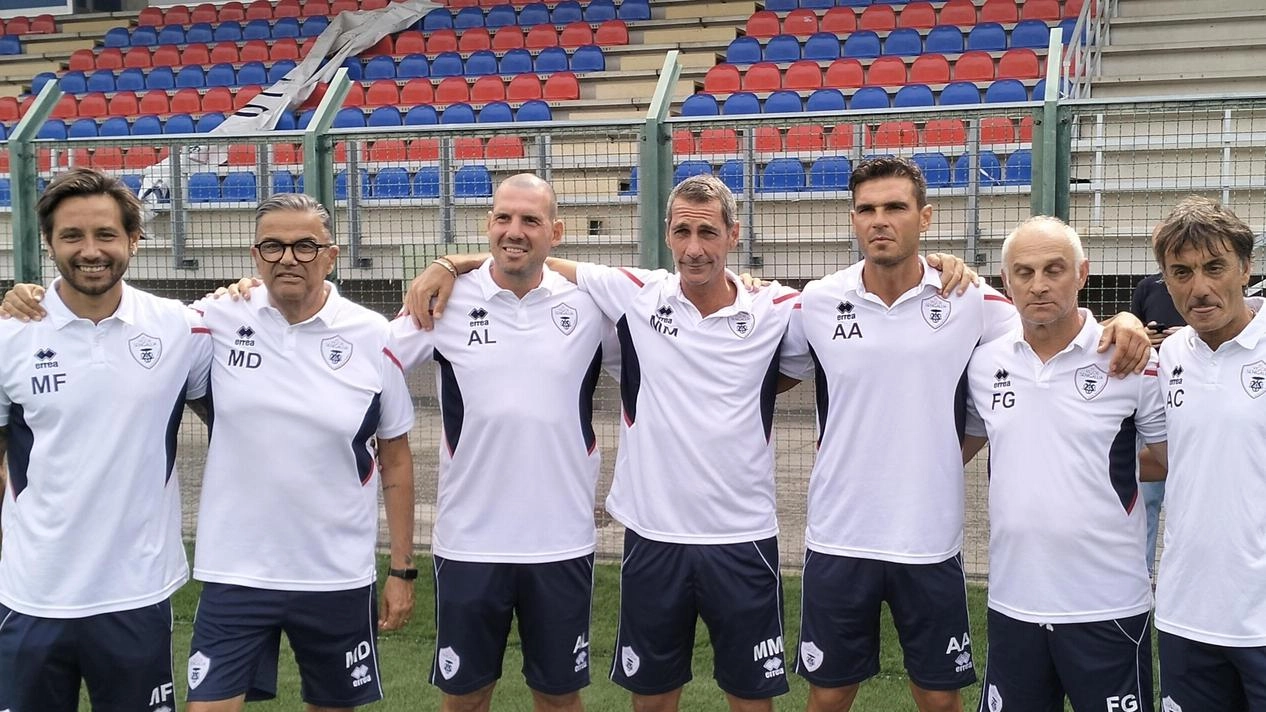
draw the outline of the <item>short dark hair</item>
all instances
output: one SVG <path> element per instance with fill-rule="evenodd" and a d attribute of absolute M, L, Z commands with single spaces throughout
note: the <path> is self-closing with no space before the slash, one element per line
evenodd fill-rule
<path fill-rule="evenodd" d="M 858 164 L 851 174 L 849 184 L 850 192 L 855 193 L 858 186 L 868 181 L 892 177 L 907 178 L 913 182 L 915 188 L 916 206 L 921 209 L 927 202 L 927 185 L 926 180 L 920 168 L 908 159 L 894 156 L 881 156 L 864 160 Z"/>
<path fill-rule="evenodd" d="M 693 205 L 703 205 L 717 200 L 721 209 L 721 216 L 726 228 L 731 230 L 738 222 L 736 200 L 732 192 L 724 182 L 712 174 L 700 174 L 686 178 L 674 187 L 668 196 L 666 221 L 671 221 L 671 210 L 673 203 L 680 199 Z"/>
<path fill-rule="evenodd" d="M 75 168 L 59 175 L 47 186 L 37 202 L 36 209 L 40 230 L 46 241 L 51 243 L 53 228 L 53 216 L 60 203 L 68 198 L 104 195 L 113 198 L 119 207 L 124 229 L 129 237 L 140 235 L 142 220 L 142 204 L 135 194 L 118 178 L 90 168 Z"/>
<path fill-rule="evenodd" d="M 1181 201 L 1156 228 L 1153 234 L 1153 247 L 1155 257 L 1163 272 L 1166 255 L 1176 255 L 1188 248 L 1195 248 L 1206 253 L 1211 253 L 1229 248 L 1244 263 L 1251 262 L 1254 243 L 1254 231 L 1229 209 L 1214 200 L 1200 196 L 1189 196 Z"/>

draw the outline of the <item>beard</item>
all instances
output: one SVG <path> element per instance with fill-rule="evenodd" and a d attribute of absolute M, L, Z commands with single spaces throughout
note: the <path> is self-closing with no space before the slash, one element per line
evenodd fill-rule
<path fill-rule="evenodd" d="M 81 265 L 88 264 L 73 260 L 55 260 L 58 269 L 63 279 L 71 288 L 80 293 L 89 296 L 99 296 L 108 292 L 121 280 L 128 266 L 127 262 L 120 263 L 110 259 L 91 264 L 104 266 L 105 270 L 100 273 L 84 273 L 77 268 Z"/>

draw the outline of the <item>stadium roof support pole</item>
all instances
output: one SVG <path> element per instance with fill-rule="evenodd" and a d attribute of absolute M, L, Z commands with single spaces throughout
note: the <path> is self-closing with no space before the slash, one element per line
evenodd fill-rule
<path fill-rule="evenodd" d="M 303 140 L 304 162 L 304 192 L 319 201 L 333 213 L 335 199 L 333 157 L 333 146 L 324 140 L 350 88 L 350 82 L 346 67 L 340 67 L 334 75 L 325 94 L 319 103 L 304 133 Z M 349 173 L 349 187 L 352 181 Z"/>
<path fill-rule="evenodd" d="M 37 170 L 33 140 L 63 93 L 55 82 L 47 82 L 26 113 L 14 128 L 9 137 L 10 164 L 15 277 L 17 282 L 42 283 L 41 266 L 40 235 L 35 207 L 38 199 Z"/>
<path fill-rule="evenodd" d="M 671 261 L 663 237 L 663 231 L 666 218 L 666 201 L 672 186 L 672 166 L 671 143 L 663 122 L 667 116 L 673 90 L 681 72 L 678 50 L 670 50 L 665 57 L 641 134 L 638 196 L 641 227 L 640 234 L 640 262 L 642 267 L 650 269 L 669 268 Z"/>
<path fill-rule="evenodd" d="M 1067 220 L 1069 212 L 1069 169 L 1071 158 L 1071 113 L 1058 104 L 1063 83 L 1061 72 L 1062 30 L 1058 27 L 1051 30 L 1048 48 L 1045 90 L 1042 107 L 1036 118 L 1033 147 L 1031 207 L 1032 214 L 1053 216 Z"/>

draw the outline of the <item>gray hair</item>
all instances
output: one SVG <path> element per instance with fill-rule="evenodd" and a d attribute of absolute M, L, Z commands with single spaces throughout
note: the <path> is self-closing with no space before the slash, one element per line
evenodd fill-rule
<path fill-rule="evenodd" d="M 669 213 L 666 220 L 671 221 L 671 207 L 678 198 L 695 205 L 705 204 L 715 200 L 720 203 L 722 220 L 728 229 L 738 225 L 737 207 L 734 195 L 725 183 L 712 174 L 699 174 L 684 179 L 671 190 L 667 204 Z"/>
<path fill-rule="evenodd" d="M 1009 257 L 1013 243 L 1017 235 L 1029 229 L 1038 229 L 1061 236 L 1072 249 L 1075 265 L 1076 274 L 1080 279 L 1083 265 L 1086 258 L 1081 238 L 1075 229 L 1057 217 L 1039 215 L 1028 218 L 1015 227 L 1004 240 L 1001 255 L 1003 273 L 1008 272 Z"/>
<path fill-rule="evenodd" d="M 255 213 L 255 221 L 257 226 L 262 218 L 269 213 L 277 211 L 287 211 L 310 212 L 319 217 L 328 236 L 332 235 L 332 219 L 327 209 L 318 201 L 306 194 L 292 193 L 279 193 L 271 196 L 260 203 L 257 207 Z"/>

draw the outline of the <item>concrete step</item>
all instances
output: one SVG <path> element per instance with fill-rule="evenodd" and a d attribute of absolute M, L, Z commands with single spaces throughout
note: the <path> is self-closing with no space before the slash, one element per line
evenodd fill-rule
<path fill-rule="evenodd" d="M 1190 14 L 1134 18 L 1115 18 L 1110 25 L 1110 44 L 1114 46 L 1139 46 L 1174 41 L 1207 40 L 1214 37 L 1219 42 L 1236 42 L 1257 41 L 1266 43 L 1266 16 L 1260 11 L 1250 12 L 1217 12 L 1198 15 Z"/>
<path fill-rule="evenodd" d="M 1260 77 L 1261 67 L 1266 66 L 1266 42 L 1248 41 L 1234 42 L 1206 39 L 1183 42 L 1172 42 L 1133 46 L 1107 46 L 1102 53 L 1102 75 L 1104 79 L 1129 76 L 1142 77 L 1182 74 L 1197 76 L 1214 76 L 1225 73 L 1256 70 Z"/>
<path fill-rule="evenodd" d="M 1259 69 L 1236 72 L 1160 74 L 1147 76 L 1127 75 L 1101 78 L 1092 84 L 1092 96 L 1096 98 L 1175 96 L 1179 97 L 1212 96 L 1246 93 L 1259 93 L 1262 86 L 1262 75 Z"/>
<path fill-rule="evenodd" d="M 1195 7 L 1224 12 L 1262 12 L 1262 0 L 1217 0 L 1217 2 L 1192 2 L 1192 0 L 1117 0 L 1118 18 L 1155 17 L 1170 15 L 1190 14 Z"/>

